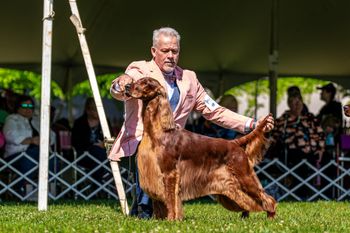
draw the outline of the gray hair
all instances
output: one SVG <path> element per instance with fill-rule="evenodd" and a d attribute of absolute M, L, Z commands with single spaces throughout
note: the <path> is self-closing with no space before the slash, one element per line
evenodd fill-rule
<path fill-rule="evenodd" d="M 154 48 L 157 44 L 159 40 L 159 36 L 162 35 L 176 37 L 177 41 L 180 47 L 180 40 L 181 38 L 179 34 L 175 29 L 168 27 L 163 27 L 158 29 L 157 29 L 153 31 L 153 46 Z"/>

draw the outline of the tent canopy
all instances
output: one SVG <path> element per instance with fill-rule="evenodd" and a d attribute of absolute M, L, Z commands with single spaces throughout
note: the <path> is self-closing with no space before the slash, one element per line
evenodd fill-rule
<path fill-rule="evenodd" d="M 133 60 L 147 60 L 151 58 L 150 51 L 153 30 L 162 26 L 172 26 L 182 35 L 180 66 L 196 71 L 201 82 L 216 92 L 222 91 L 236 84 L 267 76 L 269 68 L 268 57 L 270 45 L 272 0 L 251 1 L 227 0 L 213 2 L 209 1 L 186 1 L 166 2 L 157 0 L 153 1 L 92 0 L 86 1 L 77 1 L 83 25 L 87 29 L 86 34 L 96 74 L 121 71 Z M 299 76 L 316 77 L 334 81 L 350 89 L 350 82 L 348 78 L 350 74 L 350 0 L 279 0 L 278 19 L 279 76 Z M 24 69 L 41 72 L 42 47 L 42 26 L 43 4 L 42 0 L 30 1 L 13 0 L 2 3 L 0 18 L 0 26 L 2 34 L 0 41 L 0 67 Z M 87 78 L 79 43 L 74 27 L 69 20 L 70 12 L 68 0 L 55 0 L 54 5 L 55 14 L 53 28 L 52 77 L 64 88 Z"/>

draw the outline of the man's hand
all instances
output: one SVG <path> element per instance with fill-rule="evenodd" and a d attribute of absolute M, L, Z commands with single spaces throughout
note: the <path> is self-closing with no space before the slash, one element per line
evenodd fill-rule
<path fill-rule="evenodd" d="M 124 93 L 125 91 L 125 87 L 128 83 L 129 84 L 133 82 L 133 80 L 129 75 L 125 74 L 124 74 L 120 76 L 116 79 L 116 80 L 113 85 L 114 85 L 114 89 L 118 92 Z"/>
<path fill-rule="evenodd" d="M 267 123 L 263 130 L 264 130 L 265 133 L 270 132 L 274 127 L 274 119 L 272 115 L 270 114 L 267 118 Z M 266 117 L 263 117 L 261 118 L 257 121 L 257 127 L 265 118 Z"/>

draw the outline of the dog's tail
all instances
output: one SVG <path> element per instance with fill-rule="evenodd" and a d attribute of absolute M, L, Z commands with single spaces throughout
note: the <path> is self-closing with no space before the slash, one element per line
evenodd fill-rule
<path fill-rule="evenodd" d="M 234 140 L 235 143 L 242 147 L 245 147 L 245 151 L 251 164 L 253 166 L 259 163 L 263 158 L 264 154 L 268 148 L 269 144 L 269 140 L 265 137 L 263 129 L 267 124 L 267 118 L 272 115 L 270 113 L 253 131 L 246 135 L 240 138 Z"/>

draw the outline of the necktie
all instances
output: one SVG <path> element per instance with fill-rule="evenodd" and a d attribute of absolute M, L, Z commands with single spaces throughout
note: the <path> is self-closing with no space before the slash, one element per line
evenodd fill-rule
<path fill-rule="evenodd" d="M 179 101 L 180 94 L 179 89 L 175 81 L 174 83 L 174 87 L 173 85 L 174 90 L 173 94 L 170 100 L 170 103 L 171 107 L 173 113 Z"/>
<path fill-rule="evenodd" d="M 180 94 L 179 89 L 176 82 L 176 76 L 172 75 L 166 75 L 165 77 L 167 81 L 171 87 L 173 91 L 173 93 L 170 100 L 169 99 L 171 107 L 173 113 L 179 101 Z"/>

